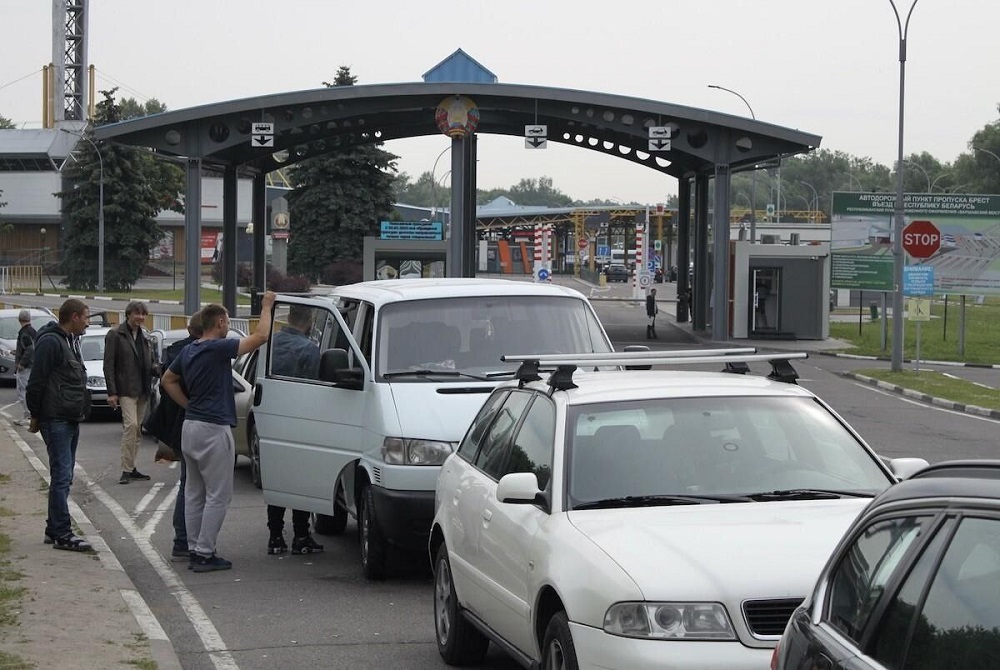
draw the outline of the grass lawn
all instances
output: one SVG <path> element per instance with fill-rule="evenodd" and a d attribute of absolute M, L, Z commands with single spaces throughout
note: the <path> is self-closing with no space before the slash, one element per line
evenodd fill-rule
<path fill-rule="evenodd" d="M 897 372 L 885 369 L 855 370 L 857 374 L 873 378 L 936 397 L 964 404 L 991 409 L 1000 410 L 1000 389 L 991 389 L 938 372 L 923 370 L 917 372 L 912 370 L 904 370 Z"/>

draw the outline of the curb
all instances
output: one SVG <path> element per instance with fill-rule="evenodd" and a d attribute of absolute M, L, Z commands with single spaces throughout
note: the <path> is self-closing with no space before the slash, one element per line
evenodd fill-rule
<path fill-rule="evenodd" d="M 988 364 L 946 361 L 925 360 L 921 359 L 920 364 L 956 367 L 964 367 L 986 369 L 1000 369 L 1000 364 Z M 838 353 L 831 351 L 818 351 L 814 353 L 825 355 L 857 360 L 866 360 L 888 362 L 892 361 L 889 357 L 861 355 Z M 907 364 L 915 362 L 911 359 L 904 359 L 903 362 Z"/>
<path fill-rule="evenodd" d="M 43 297 L 52 298 L 68 299 L 72 298 L 89 301 L 106 301 L 110 302 L 116 300 L 121 301 L 126 299 L 97 295 L 67 294 L 44 293 L 34 292 L 16 292 L 5 294 L 12 296 Z M 153 304 L 182 305 L 184 301 L 171 300 L 147 299 L 142 302 Z"/>
<path fill-rule="evenodd" d="M 924 402 L 955 411 L 993 419 L 1000 420 L 1000 410 L 995 410 L 972 405 L 967 405 L 939 398 L 893 384 L 855 373 L 851 372 L 841 372 L 841 376 Z"/>

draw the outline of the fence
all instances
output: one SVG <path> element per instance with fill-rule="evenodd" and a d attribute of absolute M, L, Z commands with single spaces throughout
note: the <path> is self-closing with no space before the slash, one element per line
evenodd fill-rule
<path fill-rule="evenodd" d="M 17 265 L 13 266 L 0 266 L 0 294 L 9 294 L 24 289 L 41 291 L 43 269 L 41 265 Z"/>

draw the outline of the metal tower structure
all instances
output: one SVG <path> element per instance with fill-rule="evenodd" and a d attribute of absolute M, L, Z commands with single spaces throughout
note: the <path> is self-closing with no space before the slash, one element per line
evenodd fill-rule
<path fill-rule="evenodd" d="M 54 88 L 53 102 L 55 121 L 86 121 L 88 105 L 86 79 L 87 59 L 87 22 L 89 0 L 52 0 L 53 14 L 52 64 L 55 69 L 53 80 Z"/>

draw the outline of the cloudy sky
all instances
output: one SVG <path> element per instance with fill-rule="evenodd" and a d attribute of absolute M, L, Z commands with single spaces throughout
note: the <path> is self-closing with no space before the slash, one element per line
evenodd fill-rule
<path fill-rule="evenodd" d="M 363 84 L 411 82 L 460 47 L 508 83 L 541 85 L 628 95 L 740 115 L 750 115 L 740 98 L 707 86 L 714 83 L 741 92 L 760 120 L 821 135 L 823 148 L 846 151 L 890 166 L 896 157 L 899 74 L 897 24 L 889 0 L 613 0 L 459 0 L 450 4 L 402 0 L 343 2 L 333 0 L 90 0 L 90 60 L 98 70 L 98 89 L 120 86 L 119 95 L 159 99 L 174 110 L 213 102 L 319 87 L 346 64 Z M 995 0 L 921 0 L 914 9 L 907 34 L 905 153 L 928 151 L 945 162 L 966 151 L 973 132 L 998 119 L 1000 96 L 1000 3 Z M 576 199 L 605 198 L 654 204 L 676 191 L 675 181 L 623 161 L 551 142 L 546 150 L 527 151 L 520 138 L 480 137 L 479 186 L 486 188 L 508 186 L 525 177 L 551 176 L 556 187 Z M 0 113 L 26 128 L 40 127 L 41 66 L 52 60 L 51 0 L 0 0 L 0 44 L 4 45 L 0 79 Z M 400 156 L 398 168 L 414 177 L 429 169 L 449 141 L 442 136 L 389 142 L 386 148 Z M 896 1 L 903 20 L 912 0 Z M 435 176 L 444 177 L 443 159 Z"/>

